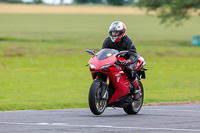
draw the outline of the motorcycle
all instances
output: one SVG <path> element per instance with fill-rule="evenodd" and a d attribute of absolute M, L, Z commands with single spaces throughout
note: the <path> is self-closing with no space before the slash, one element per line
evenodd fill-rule
<path fill-rule="evenodd" d="M 139 56 L 137 60 L 137 65 L 134 71 L 136 71 L 136 75 L 140 86 L 142 95 L 139 99 L 135 100 L 134 97 L 134 89 L 129 80 L 129 78 L 124 71 L 126 67 L 120 64 L 119 61 L 121 61 L 125 60 L 128 56 L 128 51 L 120 51 L 113 49 L 104 49 L 100 50 L 96 55 L 94 50 L 87 49 L 86 52 L 90 53 L 89 54 L 93 55 L 89 61 L 88 65 L 90 69 L 93 80 L 89 92 L 88 100 L 89 98 L 89 105 L 91 112 L 95 115 L 99 115 L 103 113 L 107 107 L 116 107 L 123 108 L 124 111 L 128 114 L 137 114 L 140 110 L 143 104 L 144 94 L 143 86 L 141 82 L 141 78 L 145 78 L 145 72 L 147 69 L 142 67 L 146 64 L 143 57 Z"/>

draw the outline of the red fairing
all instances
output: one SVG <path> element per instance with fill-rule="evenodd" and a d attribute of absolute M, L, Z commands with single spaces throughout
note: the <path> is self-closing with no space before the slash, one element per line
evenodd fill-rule
<path fill-rule="evenodd" d="M 136 71 L 137 71 L 141 69 L 144 62 L 144 58 L 143 57 L 139 57 L 137 61 L 137 65 L 135 69 L 133 70 Z"/>
<path fill-rule="evenodd" d="M 126 75 L 122 69 L 124 69 L 123 65 L 121 70 L 120 68 L 119 68 L 114 65 L 115 61 L 118 59 L 122 61 L 125 59 L 121 57 L 119 58 L 114 56 L 116 55 L 110 56 L 110 57 L 103 60 L 98 60 L 95 54 L 91 59 L 90 59 L 89 63 L 95 66 L 96 68 L 95 70 L 91 70 L 91 72 L 93 79 L 95 78 L 94 75 L 95 73 L 100 72 L 105 74 L 108 75 L 113 84 L 115 88 L 115 91 L 112 97 L 109 102 L 109 104 L 115 102 L 121 97 L 128 94 L 129 92 L 129 83 L 130 83 Z M 109 68 L 110 71 L 109 72 L 105 72 L 105 71 L 98 69 L 102 66 L 106 65 L 107 64 L 111 64 L 111 66 Z"/>
<path fill-rule="evenodd" d="M 110 101 L 109 100 L 109 104 L 115 102 L 121 97 L 127 95 L 129 92 L 129 83 L 130 83 L 126 76 L 126 74 L 122 71 L 118 72 L 112 73 L 108 75 L 113 83 L 115 88 L 115 91 Z"/>

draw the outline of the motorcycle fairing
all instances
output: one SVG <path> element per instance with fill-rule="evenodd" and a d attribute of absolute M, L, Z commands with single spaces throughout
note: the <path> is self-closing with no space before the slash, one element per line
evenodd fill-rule
<path fill-rule="evenodd" d="M 143 67 L 143 63 L 145 63 L 144 58 L 143 57 L 139 57 L 137 61 L 137 65 L 135 69 L 134 70 L 134 71 L 138 71 L 139 70 Z"/>
<path fill-rule="evenodd" d="M 97 59 L 96 55 L 92 57 L 89 62 L 90 63 L 96 67 L 95 71 L 91 71 L 91 73 L 94 81 L 95 77 L 95 73 L 100 72 L 105 74 L 109 76 L 110 80 L 112 81 L 115 88 L 115 91 L 113 95 L 108 103 L 116 102 L 117 100 L 123 96 L 128 94 L 129 92 L 129 85 L 130 83 L 125 73 L 117 67 L 113 67 L 117 57 L 113 56 L 111 56 L 103 60 L 97 60 Z M 105 72 L 99 69 L 101 67 L 108 63 L 111 64 L 110 71 L 111 72 Z"/>
<path fill-rule="evenodd" d="M 109 104 L 115 102 L 120 98 L 125 95 L 129 94 L 129 85 L 130 83 L 127 77 L 126 78 L 126 74 L 122 71 L 119 72 L 121 73 L 116 73 L 116 72 L 109 74 L 108 75 L 113 83 L 114 87 L 115 87 L 115 91 L 112 97 L 108 103 Z"/>

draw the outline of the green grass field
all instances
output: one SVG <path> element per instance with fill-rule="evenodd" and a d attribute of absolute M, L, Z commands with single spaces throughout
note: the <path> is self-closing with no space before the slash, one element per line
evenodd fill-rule
<path fill-rule="evenodd" d="M 136 46 L 138 54 L 144 57 L 146 61 L 148 70 L 146 74 L 147 79 L 142 80 L 145 90 L 145 103 L 158 102 L 183 101 L 200 101 L 200 69 L 200 47 L 191 46 L 191 39 L 193 35 L 199 34 L 200 29 L 199 25 L 200 17 L 193 17 L 188 21 L 185 22 L 183 26 L 179 27 L 159 25 L 160 20 L 153 16 L 137 15 L 65 15 L 32 14 L 30 15 L 22 14 L 0 14 L 0 110 L 47 109 L 80 108 L 88 108 L 88 99 L 87 101 L 89 88 L 92 80 L 88 67 L 84 66 L 87 64 L 90 57 L 84 50 L 88 48 L 98 51 L 101 47 L 103 41 L 108 35 L 108 29 L 110 24 L 116 20 L 122 20 L 127 26 L 127 33 L 133 40 Z"/>

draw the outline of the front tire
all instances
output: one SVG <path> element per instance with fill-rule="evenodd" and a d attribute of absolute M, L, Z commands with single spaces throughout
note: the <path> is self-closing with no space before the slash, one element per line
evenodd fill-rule
<path fill-rule="evenodd" d="M 130 105 L 126 106 L 128 107 L 123 108 L 126 113 L 129 114 L 137 114 L 140 110 L 143 104 L 144 94 L 143 86 L 141 82 L 142 81 L 138 81 L 139 85 L 141 89 L 142 94 L 142 98 L 141 96 L 138 100 L 134 100 L 131 104 L 130 102 Z"/>
<path fill-rule="evenodd" d="M 102 85 L 101 81 L 94 81 L 91 86 L 90 88 L 89 95 L 89 106 L 92 113 L 96 115 L 99 115 L 103 113 L 105 109 L 107 104 L 107 100 L 106 99 L 102 99 L 101 93 L 102 89 Z"/>

